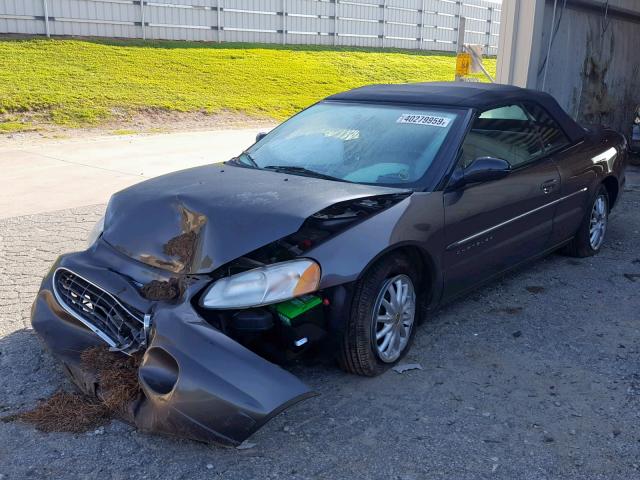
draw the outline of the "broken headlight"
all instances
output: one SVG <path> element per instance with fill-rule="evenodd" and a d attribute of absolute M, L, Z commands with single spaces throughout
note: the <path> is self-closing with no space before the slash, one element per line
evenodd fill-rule
<path fill-rule="evenodd" d="M 87 242 L 87 248 L 91 247 L 100 236 L 103 232 L 104 228 L 105 218 L 103 215 L 94 226 L 91 231 L 88 237 Z"/>
<path fill-rule="evenodd" d="M 318 290 L 320 280 L 320 266 L 311 259 L 298 259 L 290 261 L 278 263 L 250 270 L 218 280 L 210 286 L 201 299 L 201 305 L 206 308 L 219 309 L 233 309 L 253 307 L 277 303 Z"/>

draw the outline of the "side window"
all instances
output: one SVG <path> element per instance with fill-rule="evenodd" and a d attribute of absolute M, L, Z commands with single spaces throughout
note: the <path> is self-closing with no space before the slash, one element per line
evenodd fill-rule
<path fill-rule="evenodd" d="M 482 112 L 479 116 L 479 119 L 513 120 L 526 121 L 531 120 L 520 106 L 516 105 L 510 105 Z"/>
<path fill-rule="evenodd" d="M 530 116 L 520 105 L 507 105 L 482 112 L 476 119 L 463 144 L 462 166 L 466 167 L 474 160 L 480 157 L 489 156 L 505 160 L 514 168 L 524 164 L 540 156 L 543 152 L 542 144 L 535 125 Z"/>
<path fill-rule="evenodd" d="M 558 124 L 543 108 L 536 104 L 532 103 L 528 103 L 524 105 L 534 120 L 542 139 L 545 150 L 552 150 L 566 146 L 570 143 L 568 139 Z"/>

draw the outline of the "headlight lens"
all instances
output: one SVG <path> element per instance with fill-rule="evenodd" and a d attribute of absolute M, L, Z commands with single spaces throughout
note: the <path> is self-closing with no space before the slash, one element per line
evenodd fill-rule
<path fill-rule="evenodd" d="M 320 281 L 320 266 L 314 261 L 307 259 L 301 259 L 271 265 L 247 271 L 218 280 L 206 291 L 201 301 L 202 307 L 220 309 L 231 309 L 252 307 L 276 303 L 316 291 Z"/>
<path fill-rule="evenodd" d="M 94 226 L 91 231 L 88 237 L 87 242 L 87 248 L 91 247 L 100 236 L 103 232 L 104 228 L 105 217 L 103 215 Z"/>

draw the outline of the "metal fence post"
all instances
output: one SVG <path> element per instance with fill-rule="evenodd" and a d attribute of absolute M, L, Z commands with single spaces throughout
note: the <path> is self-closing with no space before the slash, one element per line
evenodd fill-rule
<path fill-rule="evenodd" d="M 286 18 L 287 16 L 287 4 L 286 0 L 282 0 L 282 44 L 286 46 L 287 26 Z"/>
<path fill-rule="evenodd" d="M 459 17 L 458 32 L 456 51 L 458 55 L 464 51 L 464 41 L 466 26 L 466 18 L 462 16 Z M 455 77 L 455 81 L 461 80 L 461 76 L 456 72 Z"/>
<path fill-rule="evenodd" d="M 383 0 L 382 4 L 381 6 L 383 11 L 382 18 L 382 26 L 381 45 L 383 49 L 385 47 L 386 27 L 386 22 L 387 4 L 386 0 Z"/>
<path fill-rule="evenodd" d="M 45 33 L 47 37 L 50 37 L 50 29 L 49 20 L 48 7 L 47 0 L 43 0 L 44 18 L 45 29 Z"/>
<path fill-rule="evenodd" d="M 424 26 L 425 18 L 426 0 L 422 0 L 421 16 L 420 21 L 419 43 L 419 49 L 423 49 L 424 47 L 424 32 L 425 24 Z"/>
<path fill-rule="evenodd" d="M 491 41 L 491 33 L 493 18 L 493 7 L 488 7 L 487 29 L 486 51 L 488 54 Z"/>
<path fill-rule="evenodd" d="M 460 0 L 456 2 L 458 7 L 457 9 L 458 13 L 457 16 L 459 21 L 458 26 L 458 35 L 456 49 L 457 54 L 463 51 L 464 40 L 466 25 L 466 19 L 463 15 L 462 8 L 463 10 L 463 2 Z M 462 30 L 462 34 L 460 33 Z M 459 40 L 462 39 L 462 41 Z"/>
<path fill-rule="evenodd" d="M 464 42 L 466 26 L 466 18 L 461 16 L 459 17 L 458 32 L 456 51 L 458 53 L 462 53 L 464 49 Z"/>
<path fill-rule="evenodd" d="M 223 1 L 221 0 L 217 0 L 217 34 L 218 32 L 217 38 L 217 42 L 220 43 L 222 42 L 222 36 L 223 32 L 222 19 Z"/>
<path fill-rule="evenodd" d="M 140 0 L 141 18 L 142 39 L 146 41 L 146 32 L 145 25 L 146 21 L 145 16 L 145 0 Z"/>
<path fill-rule="evenodd" d="M 338 19 L 339 21 L 338 10 L 339 0 L 335 0 L 334 5 L 334 31 L 333 42 L 334 46 L 337 45 L 338 41 Z"/>

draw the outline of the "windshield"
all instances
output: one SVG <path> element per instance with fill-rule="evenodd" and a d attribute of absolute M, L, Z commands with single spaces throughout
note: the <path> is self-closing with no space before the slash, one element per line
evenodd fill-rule
<path fill-rule="evenodd" d="M 268 168 L 296 174 L 318 176 L 351 182 L 377 184 L 413 184 L 423 177 L 439 152 L 459 113 L 441 108 L 378 105 L 355 103 L 324 102 L 313 106 L 290 119 L 270 133 L 238 158 L 241 163 L 259 168 Z"/>

